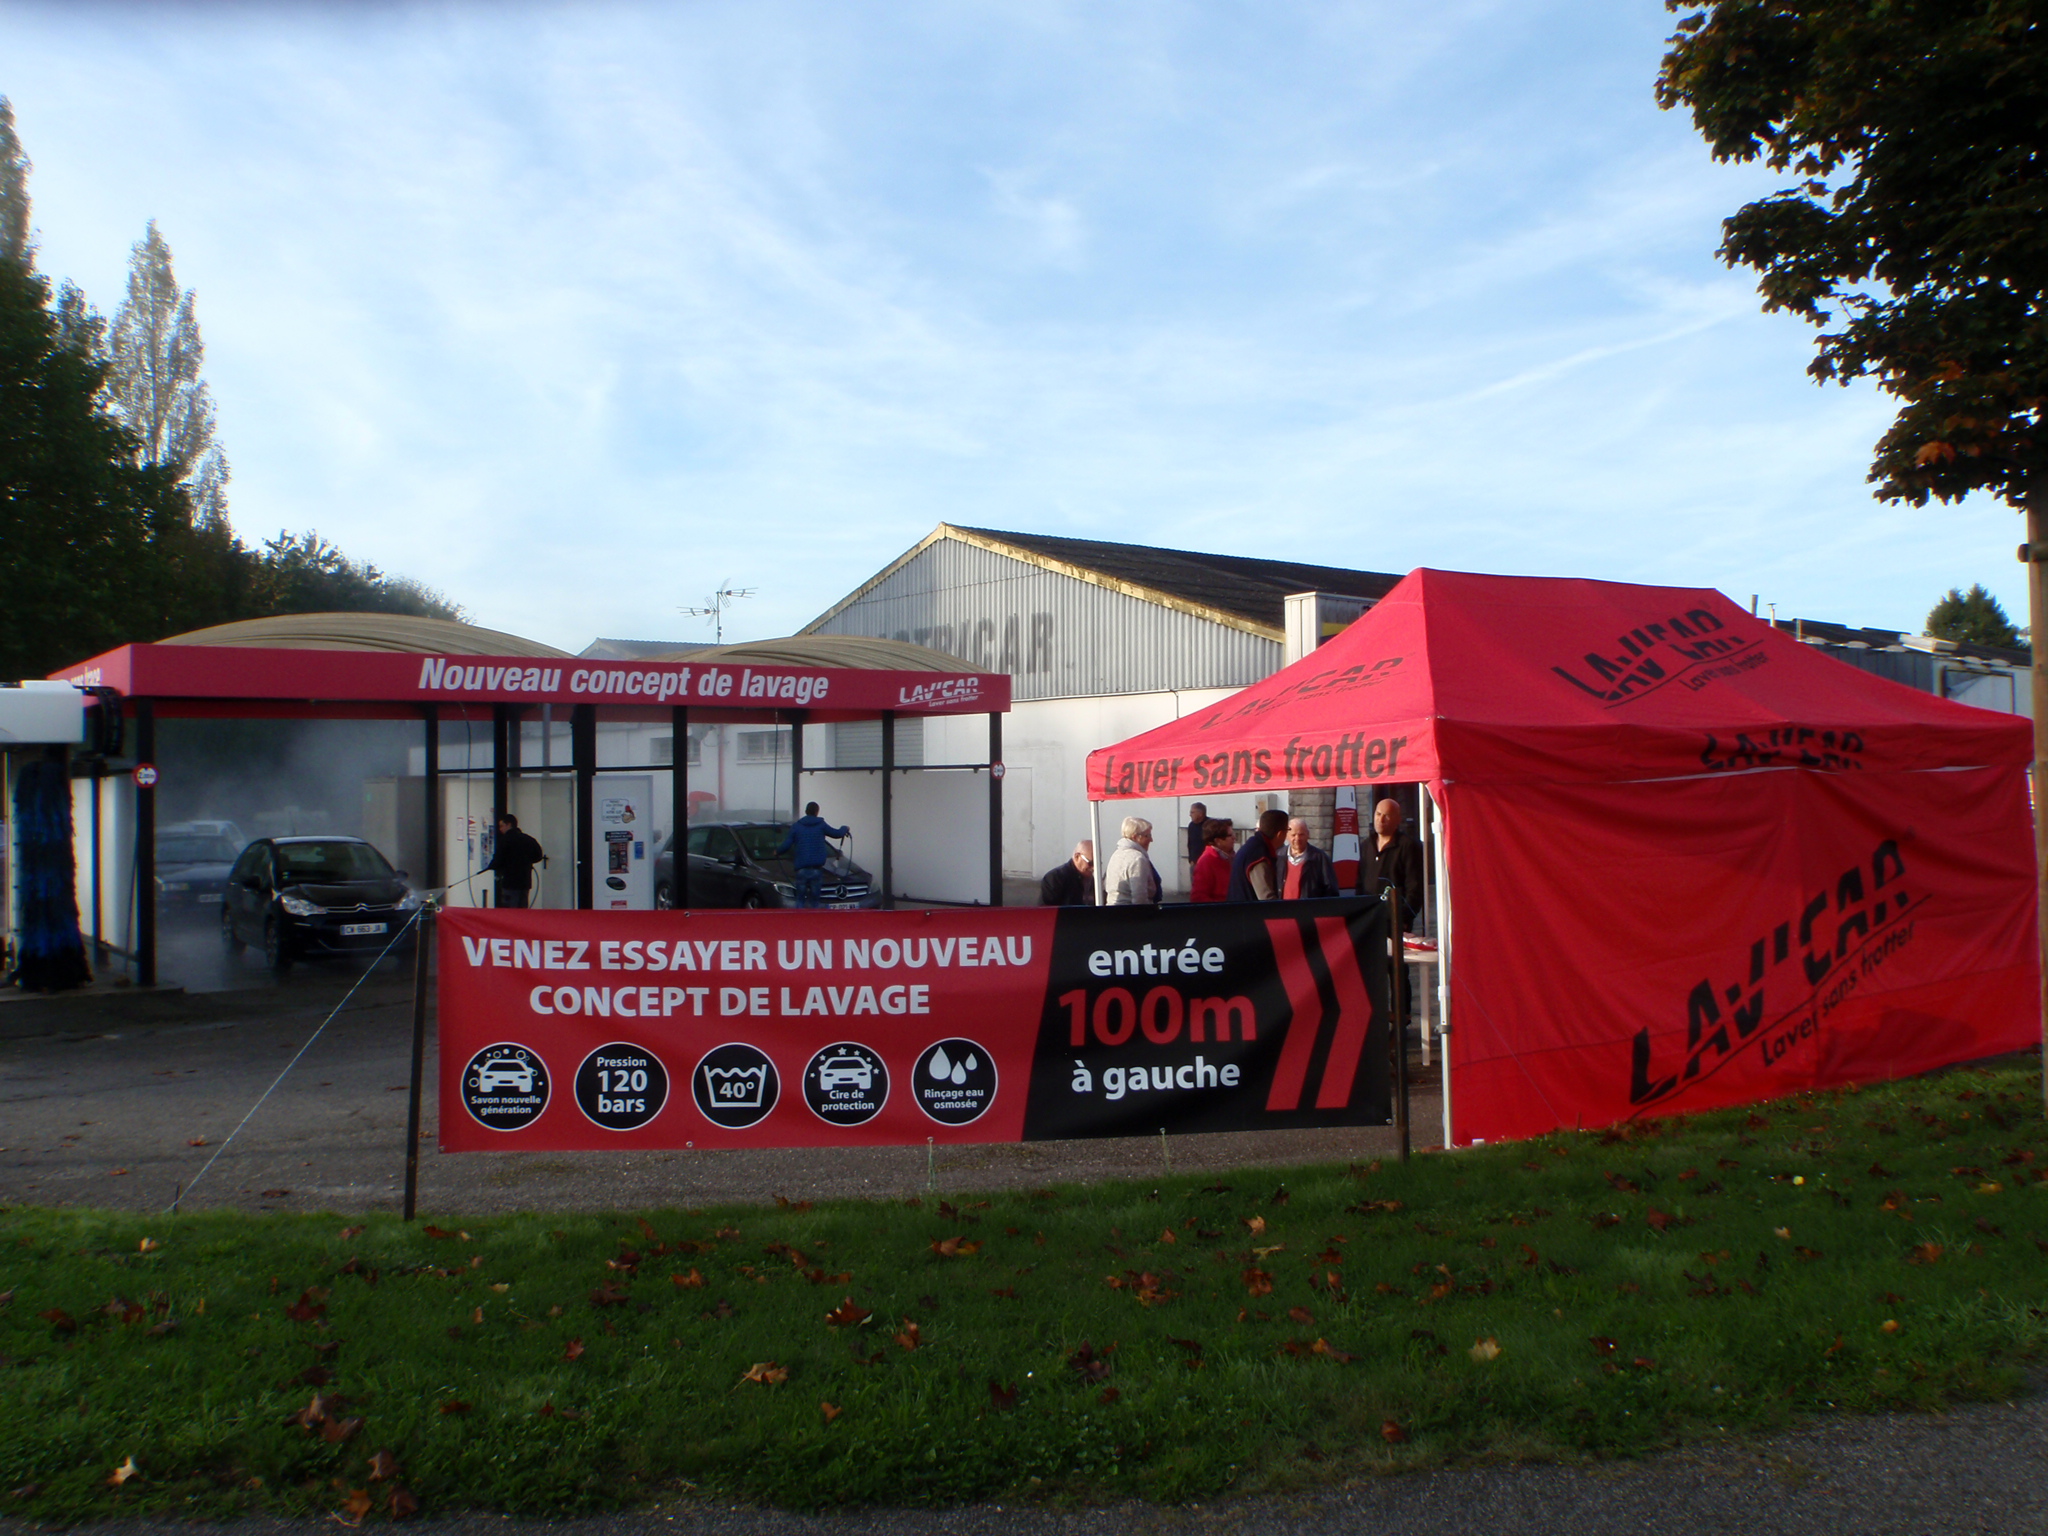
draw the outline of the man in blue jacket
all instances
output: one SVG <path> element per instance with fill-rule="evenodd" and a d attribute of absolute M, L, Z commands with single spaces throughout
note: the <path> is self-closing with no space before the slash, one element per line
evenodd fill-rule
<path fill-rule="evenodd" d="M 824 868 L 835 850 L 827 842 L 828 838 L 845 838 L 851 834 L 848 827 L 834 828 L 818 814 L 819 808 L 815 801 L 805 805 L 805 814 L 790 825 L 789 832 L 775 850 L 777 857 L 792 850 L 795 873 L 796 904 L 799 908 L 814 909 L 821 907 L 821 890 Z"/>

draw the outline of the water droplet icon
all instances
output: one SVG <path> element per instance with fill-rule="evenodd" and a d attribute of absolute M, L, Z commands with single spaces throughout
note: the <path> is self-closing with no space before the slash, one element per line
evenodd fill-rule
<path fill-rule="evenodd" d="M 970 1053 L 964 1064 L 965 1071 L 971 1073 L 979 1069 L 978 1057 L 974 1053 Z M 956 1081 L 960 1080 L 956 1077 Z"/>
<path fill-rule="evenodd" d="M 929 1066 L 929 1071 L 934 1080 L 945 1081 L 952 1075 L 953 1065 L 941 1046 L 934 1053 Z"/>
<path fill-rule="evenodd" d="M 967 1068 L 965 1064 L 955 1064 L 950 1076 L 952 1082 L 957 1085 L 962 1084 L 966 1081 L 967 1073 Z"/>

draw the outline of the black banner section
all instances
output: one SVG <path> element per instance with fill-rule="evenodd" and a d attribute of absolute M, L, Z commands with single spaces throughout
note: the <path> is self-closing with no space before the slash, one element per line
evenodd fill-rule
<path fill-rule="evenodd" d="M 1391 1123 L 1386 909 L 1379 901 L 1347 900 L 1154 908 L 1062 908 L 1058 915 L 1023 1132 L 1027 1140 Z"/>

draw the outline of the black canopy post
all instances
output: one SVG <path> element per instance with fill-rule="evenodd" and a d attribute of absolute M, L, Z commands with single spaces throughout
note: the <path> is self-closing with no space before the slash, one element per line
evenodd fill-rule
<path fill-rule="evenodd" d="M 687 909 L 689 902 L 690 871 L 687 852 L 689 712 L 688 706 L 673 706 L 672 711 L 672 807 L 671 811 L 672 901 L 678 909 Z"/>
<path fill-rule="evenodd" d="M 881 758 L 882 762 L 881 804 L 882 836 L 881 871 L 882 890 L 880 906 L 885 910 L 894 910 L 893 869 L 893 778 L 895 766 L 895 711 L 884 711 L 881 716 L 882 730 Z"/>
<path fill-rule="evenodd" d="M 988 715 L 990 776 L 988 819 L 989 905 L 997 908 L 1003 906 L 1002 870 L 1003 780 L 1005 771 L 1002 754 L 1002 715 L 996 711 Z"/>
<path fill-rule="evenodd" d="M 425 750 L 423 784 L 424 810 L 422 825 L 425 844 L 423 864 L 424 884 L 428 889 L 438 889 L 444 884 L 442 839 L 439 750 L 440 744 L 440 710 L 437 704 L 422 705 L 425 727 Z"/>
<path fill-rule="evenodd" d="M 157 903 L 155 845 L 156 811 L 154 782 L 155 738 L 154 704 L 150 699 L 136 700 L 136 758 L 138 767 L 149 766 L 153 774 L 137 776 L 136 786 L 135 847 L 136 890 L 136 932 L 134 938 L 138 986 L 155 986 L 157 978 Z"/>
<path fill-rule="evenodd" d="M 593 907 L 594 879 L 592 828 L 594 817 L 594 779 L 596 764 L 596 705 L 581 704 L 572 706 L 572 758 L 575 786 L 576 908 L 589 911 Z"/>
<path fill-rule="evenodd" d="M 795 710 L 788 712 L 792 739 L 790 756 L 792 779 L 791 789 L 792 793 L 791 808 L 793 821 L 802 814 L 803 797 L 801 781 L 803 770 L 803 736 L 808 710 Z"/>
<path fill-rule="evenodd" d="M 91 885 L 92 913 L 93 965 L 96 970 L 106 959 L 106 947 L 103 933 L 102 844 L 102 805 L 105 770 L 104 760 L 93 762 L 91 773 L 92 795 L 90 826 L 90 854 L 92 861 Z"/>
<path fill-rule="evenodd" d="M 517 728 L 512 706 L 498 704 L 493 706 L 493 801 L 489 834 L 486 840 L 495 853 L 499 823 L 510 810 L 509 773 L 510 741 Z M 494 886 L 490 900 L 492 906 L 498 905 Z"/>

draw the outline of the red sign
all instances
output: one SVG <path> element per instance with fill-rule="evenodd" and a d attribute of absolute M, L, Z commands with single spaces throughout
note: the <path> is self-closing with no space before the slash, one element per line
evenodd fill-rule
<path fill-rule="evenodd" d="M 139 787 L 146 788 L 153 787 L 158 781 L 158 771 L 153 764 L 139 763 L 132 771 L 133 782 Z"/>
<path fill-rule="evenodd" d="M 1008 675 L 660 661 L 597 662 L 576 658 L 446 656 L 380 652 L 132 644 L 66 670 L 62 676 L 83 686 L 110 686 L 131 697 L 456 703 L 595 704 L 644 708 L 686 705 L 716 711 L 808 710 L 815 719 L 873 715 L 885 710 L 913 714 L 1000 712 L 1010 707 Z"/>
<path fill-rule="evenodd" d="M 892 913 L 601 913 L 454 908 L 440 916 L 440 1122 L 442 1150 L 576 1150 L 993 1142 L 1192 1131 L 1386 1123 L 1389 1107 L 1384 910 L 1378 903 L 1343 901 L 1273 907 L 1058 909 Z"/>

